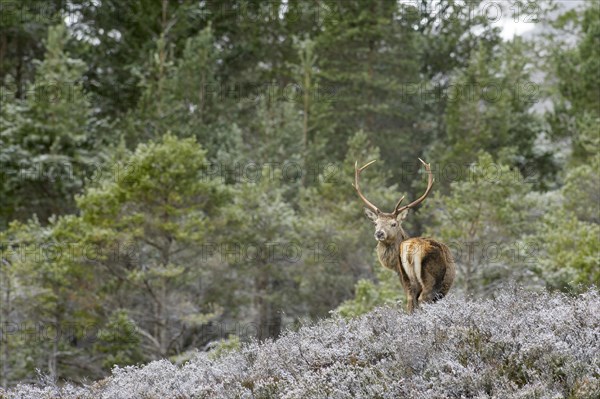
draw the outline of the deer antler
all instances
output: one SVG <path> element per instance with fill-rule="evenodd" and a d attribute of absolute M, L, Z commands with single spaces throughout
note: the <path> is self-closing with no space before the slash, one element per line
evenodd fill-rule
<path fill-rule="evenodd" d="M 400 204 L 404 198 L 403 196 L 398 203 L 393 213 L 395 215 L 399 214 L 406 209 L 411 208 L 421 203 L 428 195 L 433 185 L 434 179 L 430 168 L 430 164 L 425 163 L 422 159 L 419 158 L 419 161 L 424 165 L 425 169 L 428 173 L 428 182 L 427 187 L 425 193 L 421 197 L 414 201 L 409 204 L 399 208 Z"/>
<path fill-rule="evenodd" d="M 411 208 L 421 203 L 428 195 L 432 188 L 434 180 L 430 167 L 430 164 L 425 163 L 422 159 L 419 158 L 420 162 L 425 166 L 425 169 L 428 173 L 428 184 L 425 193 L 421 197 L 407 205 L 400 207 L 400 206 L 406 196 L 401 196 L 392 213 L 385 213 L 388 215 L 396 216 L 406 209 Z M 383 213 L 382 211 L 369 201 L 366 198 L 362 193 L 359 186 L 359 177 L 361 172 L 377 160 L 374 160 L 369 162 L 360 168 L 358 168 L 358 161 L 355 162 L 355 182 L 353 185 L 360 197 L 367 207 L 378 214 Z"/>
<path fill-rule="evenodd" d="M 357 192 L 359 196 L 368 208 L 369 208 L 376 213 L 380 214 L 381 212 L 376 206 L 366 199 L 366 198 L 362 193 L 359 186 L 359 177 L 361 172 L 366 168 L 375 162 L 375 160 L 369 162 L 360 168 L 358 168 L 358 161 L 355 162 L 355 182 L 353 185 Z"/>

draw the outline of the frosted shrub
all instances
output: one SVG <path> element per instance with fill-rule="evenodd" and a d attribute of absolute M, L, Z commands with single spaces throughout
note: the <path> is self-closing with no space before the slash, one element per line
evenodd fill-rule
<path fill-rule="evenodd" d="M 472 301 L 453 296 L 410 315 L 395 307 L 383 307 L 351 320 L 335 317 L 284 335 L 275 342 L 246 344 L 238 351 L 214 359 L 200 352 L 180 368 L 163 359 L 141 367 L 115 368 L 109 378 L 84 388 L 39 388 L 20 386 L 4 394 L 8 398 L 228 398 L 313 398 L 317 397 L 346 398 L 359 397 L 396 398 L 596 398 L 600 397 L 600 295 L 595 288 L 574 298 L 557 293 L 535 293 L 509 288 L 492 300 Z"/>

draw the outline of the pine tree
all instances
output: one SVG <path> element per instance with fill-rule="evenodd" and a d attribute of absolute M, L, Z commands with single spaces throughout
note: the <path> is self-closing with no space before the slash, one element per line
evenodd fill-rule
<path fill-rule="evenodd" d="M 91 106 L 82 87 L 81 79 L 86 66 L 81 60 L 71 58 L 65 50 L 69 35 L 64 24 L 49 28 L 45 59 L 37 64 L 35 82 L 28 87 L 28 97 L 24 100 L 2 99 L 2 110 L 0 114 L 2 147 L 0 151 L 0 161 L 2 165 L 2 189 L 3 205 L 0 211 L 0 220 L 4 226 L 12 219 L 26 220 L 31 214 L 37 214 L 41 223 L 45 224 L 51 215 L 74 212 L 74 195 L 81 191 L 86 178 L 92 178 L 95 170 L 100 169 L 104 157 L 99 147 L 106 144 L 107 134 L 100 133 L 105 125 L 93 115 Z"/>
<path fill-rule="evenodd" d="M 489 154 L 481 152 L 469 168 L 465 179 L 452 182 L 450 186 L 450 193 L 446 195 L 438 193 L 426 201 L 424 212 L 434 214 L 433 222 L 427 230 L 427 236 L 434 237 L 449 246 L 457 264 L 457 276 L 454 289 L 460 289 L 466 294 L 487 294 L 498 285 L 508 280 L 524 281 L 532 275 L 536 260 L 534 247 L 522 238 L 533 231 L 532 222 L 535 218 L 535 201 L 526 196 L 531 186 L 521 176 L 519 171 L 501 163 L 496 163 Z M 528 283 L 535 286 L 534 280 Z"/>
<path fill-rule="evenodd" d="M 215 317 L 219 312 L 218 308 L 202 301 L 202 287 L 196 284 L 204 272 L 202 265 L 192 261 L 200 255 L 215 225 L 214 219 L 229 195 L 221 184 L 209 174 L 204 150 L 191 138 L 180 140 L 167 133 L 158 141 L 138 146 L 135 152 L 125 160 L 126 172 L 115 179 L 105 179 L 99 187 L 89 189 L 78 200 L 81 216 L 83 240 L 91 245 L 115 249 L 97 261 L 104 269 L 101 281 L 106 292 L 104 311 L 108 315 L 116 308 L 127 310 L 143 338 L 141 343 L 146 356 L 155 357 L 169 356 L 182 350 L 182 342 L 187 332 Z"/>

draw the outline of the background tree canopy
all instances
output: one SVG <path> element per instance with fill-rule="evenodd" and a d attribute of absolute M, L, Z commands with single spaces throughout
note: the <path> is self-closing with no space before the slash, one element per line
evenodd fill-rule
<path fill-rule="evenodd" d="M 80 382 L 105 377 L 114 365 L 125 366 L 164 358 L 181 363 L 198 351 L 210 351 L 215 358 L 246 341 L 278 338 L 281 332 L 330 315 L 352 317 L 404 299 L 396 275 L 381 268 L 375 258 L 373 232 L 351 185 L 355 162 L 378 160 L 364 175 L 364 193 L 383 208 L 390 208 L 401 195 L 416 199 L 427 183 L 417 158 L 431 162 L 436 179 L 433 195 L 408 216 L 405 226 L 411 236 L 427 235 L 449 244 L 458 264 L 454 294 L 493 298 L 502 284 L 515 281 L 530 290 L 552 289 L 577 294 L 600 282 L 600 74 L 600 13 L 598 2 L 457 1 L 453 0 L 229 1 L 1 0 L 0 31 L 0 387 L 37 381 L 36 369 L 51 380 Z M 507 37 L 502 29 L 509 25 L 531 28 L 526 35 Z"/>

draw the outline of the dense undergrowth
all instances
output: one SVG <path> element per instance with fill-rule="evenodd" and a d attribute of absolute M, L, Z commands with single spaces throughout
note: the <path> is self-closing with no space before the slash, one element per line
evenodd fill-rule
<path fill-rule="evenodd" d="M 212 360 L 204 353 L 199 353 L 181 368 L 163 359 L 140 367 L 115 368 L 109 378 L 86 387 L 22 386 L 0 394 L 4 398 L 300 398 L 600 398 L 600 293 L 595 288 L 576 297 L 557 293 L 536 293 L 508 288 L 491 300 L 470 300 L 453 295 L 410 316 L 398 308 L 379 308 L 365 315 L 351 320 L 335 317 L 284 335 L 275 342 L 246 344 L 241 350 Z"/>

